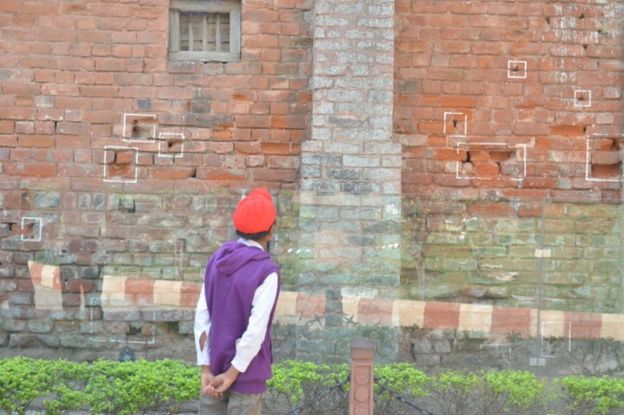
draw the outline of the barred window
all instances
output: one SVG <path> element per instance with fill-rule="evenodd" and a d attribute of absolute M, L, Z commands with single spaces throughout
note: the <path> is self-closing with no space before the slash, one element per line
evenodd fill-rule
<path fill-rule="evenodd" d="M 240 26 L 241 1 L 200 0 L 171 0 L 170 19 L 169 55 L 171 60 L 186 60 L 219 61 L 224 62 L 240 60 Z"/>

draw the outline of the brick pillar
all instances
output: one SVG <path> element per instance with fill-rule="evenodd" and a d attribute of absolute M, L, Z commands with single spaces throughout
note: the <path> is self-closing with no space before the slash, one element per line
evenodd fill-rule
<path fill-rule="evenodd" d="M 320 0 L 314 2 L 314 60 L 312 82 L 313 102 L 311 138 L 302 145 L 300 208 L 300 222 L 302 226 L 301 244 L 309 249 L 300 284 L 321 287 L 343 286 L 395 287 L 399 280 L 399 269 L 401 166 L 401 147 L 393 139 L 392 129 L 393 111 L 394 0 Z"/>
<path fill-rule="evenodd" d="M 374 378 L 373 369 L 374 345 L 371 340 L 361 338 L 353 341 L 351 349 L 351 384 L 349 404 L 349 415 L 372 415 L 374 408 L 374 397 L 373 390 Z"/>

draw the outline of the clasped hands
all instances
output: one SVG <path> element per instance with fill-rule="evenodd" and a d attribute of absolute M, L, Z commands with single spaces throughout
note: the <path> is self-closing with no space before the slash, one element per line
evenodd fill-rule
<path fill-rule="evenodd" d="M 216 375 L 213 374 L 209 366 L 202 366 L 201 380 L 202 392 L 205 395 L 214 399 L 218 399 L 222 398 L 224 393 L 227 391 L 237 378 L 240 372 L 232 366 L 226 371 L 220 374 Z"/>

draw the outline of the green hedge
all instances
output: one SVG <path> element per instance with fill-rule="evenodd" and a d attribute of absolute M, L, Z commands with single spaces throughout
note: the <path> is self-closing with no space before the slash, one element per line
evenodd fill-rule
<path fill-rule="evenodd" d="M 472 372 L 448 371 L 435 375 L 429 375 L 406 363 L 375 366 L 375 401 L 377 414 L 409 413 L 406 401 L 418 405 L 431 413 L 464 414 L 519 414 L 523 413 L 608 415 L 624 413 L 624 378 L 570 376 L 551 382 L 545 382 L 529 372 L 509 370 Z M 20 357 L 0 360 L 0 412 L 23 414 L 34 405 L 50 415 L 63 414 L 78 410 L 87 410 L 93 414 L 134 414 L 155 411 L 177 414 L 183 404 L 197 399 L 200 383 L 199 368 L 182 362 L 169 360 L 128 362 L 98 361 L 91 363 L 40 360 Z M 278 402 L 283 413 L 296 407 L 305 408 L 300 413 L 344 413 L 349 387 L 348 383 L 349 369 L 347 365 L 324 365 L 289 360 L 274 365 L 274 375 L 269 384 L 269 401 Z M 322 395 L 327 390 L 335 390 L 336 394 L 327 398 L 333 406 L 331 410 L 323 407 L 329 403 L 317 402 L 313 406 L 305 405 Z"/>
<path fill-rule="evenodd" d="M 570 376 L 562 379 L 560 383 L 567 396 L 571 408 L 575 413 L 608 414 L 613 413 L 624 414 L 624 378 L 604 377 L 598 377 Z"/>
<path fill-rule="evenodd" d="M 199 371 L 196 367 L 172 360 L 126 362 L 98 361 L 91 364 L 70 362 L 62 360 L 50 361 L 21 358 L 0 359 L 0 409 L 10 413 L 15 412 L 22 415 L 35 399 L 39 399 L 46 414 L 54 415 L 87 408 L 94 414 L 112 414 L 127 415 L 153 410 L 157 410 L 176 413 L 182 404 L 197 397 L 200 385 Z"/>

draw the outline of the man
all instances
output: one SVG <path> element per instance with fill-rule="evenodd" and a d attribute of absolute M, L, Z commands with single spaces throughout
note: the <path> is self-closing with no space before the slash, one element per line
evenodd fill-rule
<path fill-rule="evenodd" d="M 202 398 L 200 404 L 200 415 L 260 415 L 267 381 L 272 375 L 271 326 L 279 291 L 278 268 L 268 254 L 276 213 L 272 198 L 267 189 L 259 188 L 252 191 L 238 203 L 233 214 L 233 224 L 240 239 L 225 243 L 211 257 L 206 268 L 204 281 L 195 314 L 195 340 L 198 364 L 201 368 Z"/>

